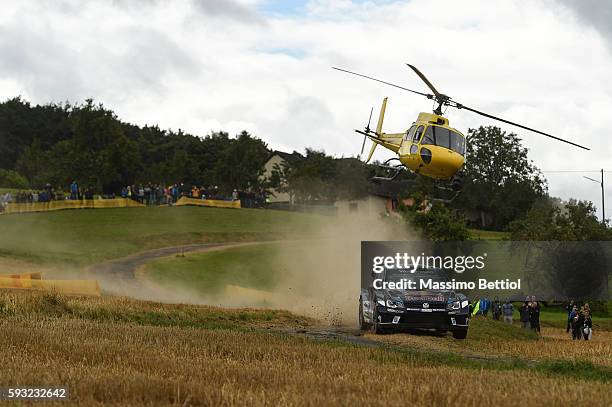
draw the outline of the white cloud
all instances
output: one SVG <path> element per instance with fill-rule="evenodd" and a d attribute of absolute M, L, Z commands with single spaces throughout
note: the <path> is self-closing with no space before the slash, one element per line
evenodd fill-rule
<path fill-rule="evenodd" d="M 490 1 L 414 0 L 407 2 L 311 1 L 302 15 L 263 14 L 258 11 L 259 0 L 210 1 L 198 0 L 155 0 L 96 2 L 62 1 L 6 2 L 0 17 L 0 99 L 22 94 L 36 104 L 62 100 L 81 101 L 90 96 L 110 107 L 124 120 L 182 130 L 201 135 L 220 128 L 234 134 L 246 128 L 276 148 L 301 150 L 309 145 L 339 155 L 356 155 L 362 142 L 351 130 L 364 125 L 372 104 L 376 112 L 383 97 L 390 96 L 385 129 L 405 130 L 420 111 L 429 111 L 431 102 L 401 91 L 332 71 L 329 66 L 336 65 L 367 73 L 418 90 L 427 90 L 403 63 L 412 61 L 444 92 L 468 105 L 593 147 L 588 153 L 504 125 L 504 129 L 518 132 L 531 150 L 531 157 L 541 169 L 595 169 L 610 166 L 612 150 L 607 135 L 612 91 L 610 33 L 597 14 L 589 13 L 571 0 L 522 2 L 515 0 Z M 548 175 L 551 194 L 589 199 L 599 204 L 597 185 L 582 184 L 581 175 Z M 462 130 L 482 124 L 497 124 L 464 111 L 448 111 L 451 124 Z"/>

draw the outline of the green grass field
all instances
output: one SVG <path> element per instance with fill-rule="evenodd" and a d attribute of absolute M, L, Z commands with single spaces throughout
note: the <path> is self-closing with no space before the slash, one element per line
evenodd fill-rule
<path fill-rule="evenodd" d="M 509 233 L 507 232 L 491 231 L 475 229 L 468 229 L 469 234 L 469 238 L 473 240 L 504 240 L 509 239 Z"/>
<path fill-rule="evenodd" d="M 170 288 L 188 289 L 203 294 L 214 294 L 222 291 L 226 284 L 234 284 L 257 289 L 267 290 L 273 288 L 278 277 L 278 270 L 274 260 L 280 248 L 278 244 L 257 244 L 259 245 L 227 249 L 227 250 L 202 253 L 190 253 L 183 257 L 168 258 L 153 262 L 147 267 L 146 276 L 158 284 Z"/>
<path fill-rule="evenodd" d="M 164 304 L 105 295 L 99 298 L 65 297 L 53 293 L 1 290 L 0 301 L 0 382 L 10 385 L 51 386 L 61 383 L 70 387 L 71 401 L 85 405 L 317 405 L 356 404 L 477 405 L 484 400 L 495 405 L 611 405 L 609 385 L 612 380 L 612 333 L 598 325 L 592 342 L 572 342 L 562 329 L 564 312 L 553 309 L 542 312 L 542 337 L 513 325 L 481 318 L 473 318 L 467 340 L 454 340 L 451 335 L 417 334 L 374 335 L 368 332 L 353 341 L 336 337 L 315 340 L 304 333 L 329 328 L 320 321 L 283 310 Z M 74 268 L 152 248 L 202 242 L 280 241 L 159 259 L 147 265 L 140 276 L 169 289 L 188 289 L 201 294 L 219 294 L 228 283 L 256 290 L 274 290 L 290 261 L 301 263 L 306 283 L 314 278 L 307 272 L 324 259 L 312 255 L 303 242 L 285 243 L 286 239 L 311 237 L 329 218 L 291 212 L 183 207 L 66 211 L 0 216 L 0 259 Z M 581 391 L 567 392 L 568 380 Z M 322 288 L 319 280 L 313 279 L 315 292 Z M 332 254 L 346 254 L 331 247 Z M 299 302 L 297 294 L 289 300 Z"/>
<path fill-rule="evenodd" d="M 323 220 L 320 216 L 282 211 L 249 209 L 235 210 L 195 207 L 164 207 L 158 208 L 136 208 L 93 210 L 73 210 L 0 216 L 0 256 L 10 257 L 42 263 L 56 263 L 74 265 L 86 265 L 148 249 L 195 243 L 237 241 L 252 241 L 275 240 L 298 236 L 307 236 Z"/>

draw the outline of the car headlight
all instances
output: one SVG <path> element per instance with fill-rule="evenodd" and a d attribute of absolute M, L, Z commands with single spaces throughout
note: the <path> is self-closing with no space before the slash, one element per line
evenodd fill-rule
<path fill-rule="evenodd" d="M 465 300 L 461 302 L 461 308 L 465 308 L 468 307 L 469 303 L 468 300 Z"/>
<path fill-rule="evenodd" d="M 381 299 L 378 299 L 377 301 L 377 305 L 378 304 L 382 306 L 385 306 L 385 301 Z"/>
<path fill-rule="evenodd" d="M 403 307 L 404 304 L 403 303 L 401 300 L 389 299 L 386 302 L 386 306 L 389 308 L 398 308 Z"/>
<path fill-rule="evenodd" d="M 450 301 L 447 305 L 447 309 L 452 310 L 459 310 L 461 307 L 461 303 L 458 301 L 457 301 L 450 303 Z"/>

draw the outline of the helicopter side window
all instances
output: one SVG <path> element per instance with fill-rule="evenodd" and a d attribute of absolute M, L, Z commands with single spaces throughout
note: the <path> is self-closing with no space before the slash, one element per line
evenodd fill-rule
<path fill-rule="evenodd" d="M 414 135 L 413 140 L 414 143 L 418 143 L 423 133 L 424 128 L 423 126 L 419 126 Z"/>
<path fill-rule="evenodd" d="M 411 126 L 409 130 L 408 130 L 406 135 L 405 140 L 408 141 L 412 139 L 416 130 L 416 126 L 412 125 L 414 126 Z"/>
<path fill-rule="evenodd" d="M 463 156 L 465 153 L 465 138 L 461 135 L 457 133 L 451 131 L 450 134 L 450 145 L 452 150 Z"/>
<path fill-rule="evenodd" d="M 424 136 L 422 140 L 421 145 L 428 144 L 432 145 L 435 144 L 435 140 L 433 130 L 432 131 L 433 126 L 428 126 L 425 132 Z"/>

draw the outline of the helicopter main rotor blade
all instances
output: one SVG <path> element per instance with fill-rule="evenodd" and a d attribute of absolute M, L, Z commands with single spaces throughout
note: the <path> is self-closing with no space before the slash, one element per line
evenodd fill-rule
<path fill-rule="evenodd" d="M 441 101 L 449 98 L 444 95 L 437 91 L 437 90 L 433 85 L 425 76 L 419 69 L 412 65 L 407 63 L 406 65 L 410 67 L 419 77 L 431 90 L 437 98 Z"/>
<path fill-rule="evenodd" d="M 504 119 L 485 113 L 455 102 L 451 105 L 459 109 L 464 109 L 473 112 L 482 116 L 503 122 L 512 125 L 516 126 L 520 128 L 534 132 L 545 136 L 580 148 L 589 151 L 591 149 L 581 145 L 552 135 L 517 123 Z"/>
<path fill-rule="evenodd" d="M 388 82 L 375 78 L 365 75 L 354 72 L 339 68 L 335 67 L 332 67 L 332 69 L 362 77 L 368 79 L 382 83 L 391 86 L 410 92 L 423 96 L 428 97 L 426 98 L 431 99 L 435 96 L 433 95 L 424 93 L 403 87 L 392 83 Z"/>

